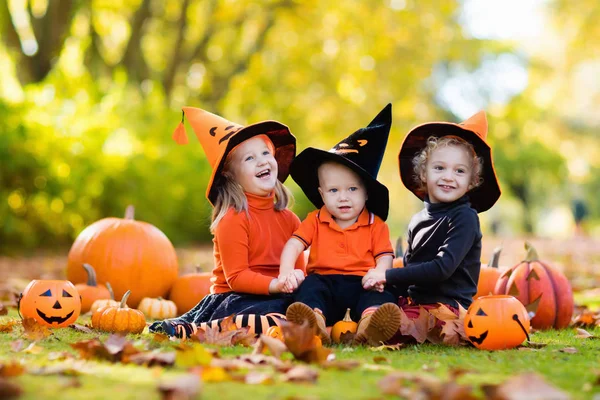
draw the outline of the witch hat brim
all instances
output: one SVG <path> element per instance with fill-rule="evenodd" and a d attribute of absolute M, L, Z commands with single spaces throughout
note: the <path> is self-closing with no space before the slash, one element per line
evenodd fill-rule
<path fill-rule="evenodd" d="M 290 168 L 290 173 L 295 182 L 301 187 L 307 197 L 317 208 L 321 208 L 324 204 L 319 192 L 318 167 L 326 161 L 336 162 L 347 167 L 359 175 L 367 191 L 368 196 L 366 204 L 367 209 L 385 221 L 389 211 L 389 190 L 376 179 L 386 147 L 392 120 L 391 111 L 392 105 L 388 104 L 366 127 L 358 130 L 340 142 L 330 150 L 326 151 L 310 147 L 302 151 L 294 160 Z"/>
<path fill-rule="evenodd" d="M 500 197 L 501 191 L 493 164 L 492 151 L 485 139 L 487 132 L 487 122 L 484 115 L 480 112 L 461 124 L 442 122 L 425 123 L 416 127 L 409 132 L 403 142 L 399 155 L 399 166 L 401 179 L 406 188 L 423 201 L 427 193 L 419 189 L 419 185 L 415 179 L 413 164 L 414 157 L 426 146 L 427 140 L 430 136 L 440 137 L 451 135 L 457 136 L 472 144 L 477 155 L 483 159 L 482 184 L 468 193 L 471 205 L 478 213 L 483 212 L 491 208 Z M 483 120 L 478 130 L 477 125 L 468 123 L 474 118 Z"/>
<path fill-rule="evenodd" d="M 359 175 L 363 183 L 368 194 L 368 198 L 366 204 L 366 208 L 385 221 L 387 218 L 389 210 L 389 191 L 383 184 L 372 178 L 372 176 L 362 168 L 346 158 L 335 153 L 309 147 L 302 151 L 293 161 L 290 169 L 290 173 L 295 182 L 299 185 L 309 200 L 314 204 L 316 208 L 321 208 L 324 204 L 321 196 L 318 190 L 319 185 L 318 174 L 318 167 L 325 162 L 330 161 L 344 165 Z"/>
<path fill-rule="evenodd" d="M 228 154 L 238 145 L 246 140 L 258 135 L 264 134 L 272 141 L 275 148 L 275 152 L 274 156 L 277 161 L 278 167 L 278 180 L 283 183 L 289 175 L 291 164 L 295 156 L 296 150 L 296 139 L 290 132 L 288 127 L 276 121 L 265 121 L 250 125 L 241 129 L 234 135 L 229 140 L 226 147 L 223 152 L 219 157 L 214 168 L 208 183 L 206 195 L 209 201 L 214 205 L 217 199 L 218 191 L 224 180 L 222 173 Z"/>

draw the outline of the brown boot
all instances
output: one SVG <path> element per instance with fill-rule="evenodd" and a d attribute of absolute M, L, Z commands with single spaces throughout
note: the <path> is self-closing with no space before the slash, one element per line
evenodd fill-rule
<path fill-rule="evenodd" d="M 390 339 L 394 336 L 400 327 L 401 319 L 401 313 L 399 307 L 393 303 L 385 303 L 377 308 L 375 311 L 363 317 L 359 322 L 355 338 L 355 342 L 360 343 L 366 342 L 371 345 L 377 345 Z"/>
<path fill-rule="evenodd" d="M 292 322 L 301 326 L 306 320 L 311 328 L 315 327 L 317 334 L 320 337 L 323 344 L 331 344 L 331 339 L 326 328 L 326 324 L 324 316 L 319 312 L 315 311 L 305 304 L 301 302 L 295 302 L 288 307 L 286 313 L 286 320 Z"/>

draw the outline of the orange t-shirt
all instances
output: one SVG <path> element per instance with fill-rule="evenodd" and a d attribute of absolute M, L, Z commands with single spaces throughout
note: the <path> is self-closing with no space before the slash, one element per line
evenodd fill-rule
<path fill-rule="evenodd" d="M 261 197 L 246 193 L 248 201 L 248 213 L 244 212 L 237 213 L 231 207 L 216 228 L 213 241 L 214 247 L 215 268 L 213 270 L 211 293 L 224 293 L 233 291 L 242 293 L 259 294 L 267 295 L 270 282 L 279 275 L 280 257 L 284 246 L 301 223 L 299 219 L 292 211 L 286 209 L 279 211 L 275 210 L 273 201 L 274 197 Z M 305 270 L 304 257 L 299 257 L 296 265 L 297 269 Z"/>
<path fill-rule="evenodd" d="M 294 232 L 293 237 L 301 241 L 306 248 L 310 247 L 310 253 L 306 273 L 355 275 L 364 276 L 368 270 L 375 267 L 378 258 L 385 255 L 394 256 L 387 224 L 380 218 L 364 209 L 354 224 L 345 229 L 341 229 L 327 209 L 323 206 L 320 210 L 316 210 L 308 214 L 298 230 Z"/>

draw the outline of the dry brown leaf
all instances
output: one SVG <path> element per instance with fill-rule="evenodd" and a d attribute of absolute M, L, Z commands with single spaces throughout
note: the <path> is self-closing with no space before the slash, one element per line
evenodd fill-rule
<path fill-rule="evenodd" d="M 397 351 L 405 347 L 405 344 L 401 343 L 397 343 L 399 344 L 387 345 L 383 345 L 375 347 L 370 347 L 369 350 L 374 351 Z"/>
<path fill-rule="evenodd" d="M 0 324 L 0 332 L 4 332 L 5 333 L 10 332 L 12 331 L 14 326 L 18 323 L 18 320 L 9 320 L 5 322 Z"/>
<path fill-rule="evenodd" d="M 72 353 L 65 351 L 61 351 L 63 352 L 52 352 L 47 355 L 47 359 L 50 361 L 57 361 L 61 360 L 72 359 L 73 357 Z"/>
<path fill-rule="evenodd" d="M 251 384 L 255 385 L 260 384 L 274 384 L 273 378 L 273 374 L 271 373 L 255 371 L 251 371 L 246 374 L 244 382 L 247 384 Z"/>
<path fill-rule="evenodd" d="M 456 320 L 448 321 L 442 326 L 440 335 L 442 336 L 444 344 L 458 346 L 458 345 L 467 344 L 468 340 L 465 333 L 463 320 L 458 319 Z"/>
<path fill-rule="evenodd" d="M 93 333 L 92 328 L 86 325 L 75 324 L 71 324 L 70 326 L 69 324 L 69 328 L 73 329 L 77 331 L 85 333 L 89 333 L 89 334 Z"/>
<path fill-rule="evenodd" d="M 530 342 L 526 342 L 524 346 L 528 348 L 535 349 L 539 349 L 543 348 L 547 346 L 547 343 L 538 342 L 534 342 L 528 341 Z"/>
<path fill-rule="evenodd" d="M 325 369 L 335 369 L 343 371 L 347 371 L 352 370 L 360 366 L 361 362 L 357 360 L 337 360 L 328 360 L 322 363 L 321 362 L 321 367 Z"/>
<path fill-rule="evenodd" d="M 586 309 L 581 309 L 581 311 L 578 315 L 574 315 L 572 319 L 572 325 L 579 327 L 592 327 L 598 324 L 600 320 L 600 313 L 595 313 L 585 308 Z"/>
<path fill-rule="evenodd" d="M 225 331 L 221 331 L 219 327 L 212 328 L 208 327 L 204 334 L 204 339 L 203 343 L 216 345 L 219 346 L 232 346 L 232 338 L 236 335 L 236 331 L 230 331 L 232 330 Z"/>
<path fill-rule="evenodd" d="M 180 376 L 172 380 L 161 382 L 158 387 L 158 390 L 161 394 L 163 400 L 174 400 L 193 399 L 200 392 L 201 386 L 200 378 L 194 374 L 185 374 L 187 375 Z"/>
<path fill-rule="evenodd" d="M 255 345 L 254 349 L 253 354 L 262 354 L 266 348 L 273 356 L 277 358 L 281 358 L 281 355 L 288 350 L 285 344 L 281 340 L 265 335 L 261 334 Z"/>
<path fill-rule="evenodd" d="M 10 343 L 11 351 L 16 352 L 20 352 L 23 348 L 25 343 L 22 339 L 19 339 Z"/>
<path fill-rule="evenodd" d="M 4 399 L 15 398 L 19 397 L 23 392 L 21 386 L 4 378 L 0 378 L 0 399 Z"/>
<path fill-rule="evenodd" d="M 71 344 L 71 347 L 78 351 L 81 358 L 86 359 L 96 358 L 103 359 L 113 362 L 128 362 L 130 357 L 136 354 L 140 353 L 126 337 L 117 334 L 113 334 L 103 343 L 97 338 L 82 341 Z"/>
<path fill-rule="evenodd" d="M 0 316 L 3 316 L 8 314 L 8 309 L 1 301 L 0 303 Z"/>
<path fill-rule="evenodd" d="M 355 336 L 355 333 L 348 331 L 340 334 L 340 337 L 339 344 L 344 344 L 349 345 L 353 344 Z"/>
<path fill-rule="evenodd" d="M 429 310 L 429 313 L 438 319 L 442 321 L 451 321 L 459 319 L 459 316 L 458 316 L 451 310 L 445 305 L 441 303 L 438 303 L 439 307 L 432 309 Z"/>
<path fill-rule="evenodd" d="M 255 334 L 250 332 L 250 327 L 248 326 L 236 330 L 234 335 L 231 340 L 232 345 L 241 345 L 247 347 L 252 347 L 256 343 L 257 339 Z"/>
<path fill-rule="evenodd" d="M 19 362 L 15 361 L 11 361 L 11 362 L 4 364 L 0 364 L 0 378 L 5 378 L 19 376 L 23 374 L 25 369 L 24 368 Z"/>
<path fill-rule="evenodd" d="M 224 318 L 220 323 L 220 330 L 224 332 L 229 331 L 237 331 L 238 329 L 237 325 L 235 323 L 234 318 L 235 314 L 234 316 L 233 314 L 229 316 Z"/>
<path fill-rule="evenodd" d="M 160 343 L 167 341 L 169 341 L 169 336 L 166 335 L 161 333 L 155 333 L 152 338 L 153 341 Z"/>
<path fill-rule="evenodd" d="M 377 364 L 389 364 L 392 362 L 386 357 L 380 356 L 376 356 L 373 358 L 373 362 Z"/>
<path fill-rule="evenodd" d="M 176 352 L 161 352 L 157 350 L 147 352 L 139 353 L 128 356 L 128 361 L 134 364 L 140 365 L 144 365 L 148 367 L 159 366 L 173 366 L 175 362 Z"/>
<path fill-rule="evenodd" d="M 543 377 L 536 373 L 527 373 L 514 376 L 500 384 L 494 385 L 482 385 L 481 388 L 487 398 L 494 400 L 563 400 L 571 399 L 569 395 L 546 382 Z"/>
<path fill-rule="evenodd" d="M 47 337 L 52 334 L 51 330 L 45 326 L 39 324 L 32 318 L 24 318 L 22 321 L 22 325 L 24 330 L 23 337 L 29 340 L 33 340 L 34 341 L 43 339 Z"/>
<path fill-rule="evenodd" d="M 318 378 L 319 372 L 306 366 L 302 366 L 297 366 L 291 369 L 284 375 L 283 380 L 290 382 L 315 382 Z"/>
<path fill-rule="evenodd" d="M 591 334 L 587 331 L 583 329 L 579 328 L 576 328 L 577 335 L 575 335 L 576 338 L 583 339 L 597 339 L 597 337 Z"/>
<path fill-rule="evenodd" d="M 412 331 L 410 332 L 410 336 L 413 336 L 418 343 L 424 343 L 427 337 L 428 333 L 435 325 L 435 318 L 427 310 L 420 306 L 420 312 L 419 317 L 414 320 L 414 325 Z"/>
<path fill-rule="evenodd" d="M 59 382 L 59 386 L 64 389 L 69 388 L 78 388 L 82 386 L 81 382 L 79 377 L 75 376 L 61 376 L 58 378 Z"/>
<path fill-rule="evenodd" d="M 224 368 L 216 366 L 210 365 L 212 366 L 195 367 L 190 369 L 189 371 L 199 376 L 202 382 L 218 382 L 231 381 L 233 378 Z"/>
<path fill-rule="evenodd" d="M 283 321 L 281 327 L 283 332 L 285 343 L 288 349 L 294 356 L 298 360 L 309 363 L 320 363 L 326 361 L 330 353 L 331 355 L 331 350 L 325 348 L 320 344 L 315 341 L 315 328 L 311 329 L 306 321 L 302 325 L 298 325 L 291 322 Z"/>
<path fill-rule="evenodd" d="M 578 353 L 578 350 L 574 347 L 568 347 L 561 349 L 558 351 L 569 354 L 573 354 Z"/>

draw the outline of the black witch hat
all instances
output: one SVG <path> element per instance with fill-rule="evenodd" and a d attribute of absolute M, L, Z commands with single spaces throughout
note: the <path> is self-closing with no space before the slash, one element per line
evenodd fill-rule
<path fill-rule="evenodd" d="M 387 219 L 389 208 L 389 191 L 384 185 L 377 181 L 377 176 L 383 157 L 387 143 L 392 120 L 392 105 L 388 104 L 371 122 L 367 127 L 358 130 L 337 144 L 331 150 L 326 151 L 310 147 L 305 149 L 295 158 L 290 167 L 290 173 L 295 182 L 301 187 L 307 197 L 317 208 L 321 208 L 324 204 L 318 189 L 319 185 L 318 176 L 318 168 L 323 162 L 332 161 L 341 164 L 351 169 L 361 177 L 367 191 L 368 197 L 366 204 L 367 209 L 383 219 Z"/>

